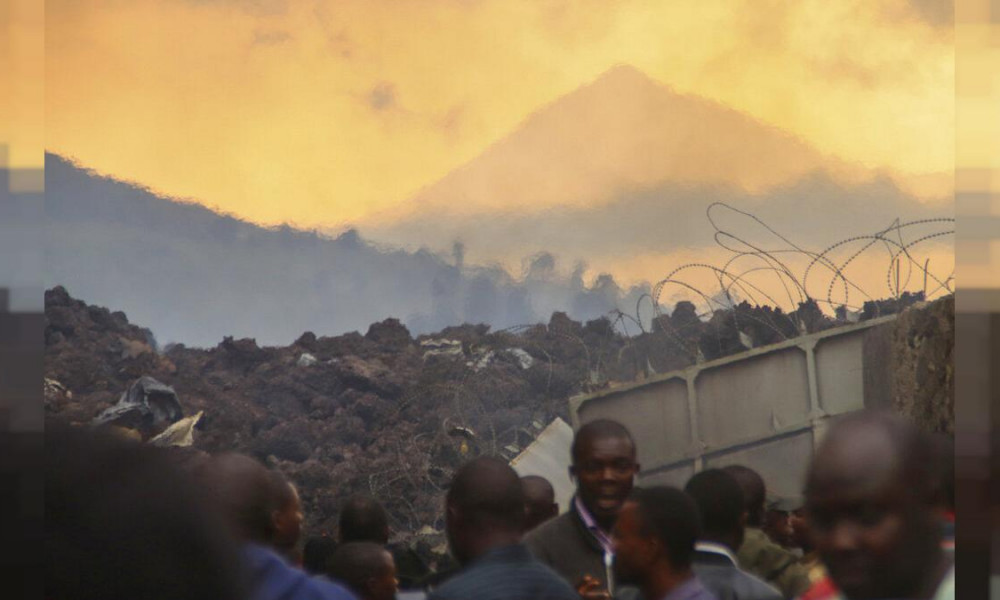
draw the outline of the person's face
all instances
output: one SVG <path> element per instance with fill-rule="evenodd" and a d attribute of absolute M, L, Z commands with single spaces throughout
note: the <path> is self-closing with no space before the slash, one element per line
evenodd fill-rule
<path fill-rule="evenodd" d="M 276 542 L 282 546 L 294 546 L 298 541 L 301 534 L 301 529 L 304 518 L 302 511 L 301 502 L 297 492 L 292 486 L 292 500 L 284 507 L 274 515 L 275 531 Z"/>
<path fill-rule="evenodd" d="M 792 539 L 795 546 L 805 550 L 811 548 L 805 513 L 804 509 L 797 509 L 790 514 L 789 521 L 792 531 Z"/>
<path fill-rule="evenodd" d="M 853 482 L 841 480 L 837 485 L 821 486 L 807 497 L 807 516 L 811 542 L 825 564 L 834 583 L 852 599 L 897 598 L 912 593 L 915 582 L 920 582 L 934 555 L 936 544 L 928 527 L 929 517 L 896 474 L 883 474 L 875 477 L 856 477 Z"/>
<path fill-rule="evenodd" d="M 613 520 L 621 508 L 632 489 L 634 477 L 640 466 L 635 462 L 634 448 L 628 439 L 617 437 L 606 437 L 585 441 L 578 450 L 578 455 L 569 471 L 577 480 L 578 494 L 582 502 L 594 517 L 601 520 Z"/>
<path fill-rule="evenodd" d="M 789 514 L 788 512 L 777 510 L 769 510 L 766 514 L 765 526 L 764 528 L 769 537 L 777 543 L 787 547 L 793 545 L 793 532 Z"/>
<path fill-rule="evenodd" d="M 656 558 L 656 544 L 653 538 L 642 535 L 638 504 L 634 502 L 626 502 L 622 507 L 615 523 L 613 532 L 614 562 L 614 570 L 616 579 L 619 583 L 640 585 L 652 568 Z"/>
<path fill-rule="evenodd" d="M 375 578 L 371 579 L 367 582 L 367 594 L 365 600 L 394 600 L 398 591 L 398 580 L 396 574 L 396 567 L 392 556 L 387 550 L 384 554 L 384 564 L 379 576 Z"/>

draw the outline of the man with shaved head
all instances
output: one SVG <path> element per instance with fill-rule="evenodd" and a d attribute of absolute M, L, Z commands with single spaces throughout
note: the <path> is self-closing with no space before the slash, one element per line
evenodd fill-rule
<path fill-rule="evenodd" d="M 567 512 L 541 525 L 526 536 L 525 542 L 537 558 L 554 569 L 586 599 L 597 600 L 611 596 L 613 589 L 611 570 L 614 553 L 611 533 L 620 511 L 632 489 L 634 479 L 639 470 L 635 444 L 628 430 L 618 422 L 602 419 L 586 423 L 576 433 L 571 450 L 570 476 L 577 482 L 577 492 Z"/>
<path fill-rule="evenodd" d="M 378 501 L 368 496 L 361 495 L 350 498 L 341 511 L 339 518 L 339 539 L 340 543 L 361 542 L 373 542 L 384 546 L 388 543 L 389 533 L 388 517 L 385 510 Z"/>
<path fill-rule="evenodd" d="M 520 480 L 514 470 L 502 460 L 483 456 L 459 468 L 452 481 L 446 498 L 446 527 L 449 544 L 454 556 L 464 568 L 429 595 L 429 600 L 475 599 L 484 600 L 578 600 L 575 592 L 550 569 L 535 560 L 520 542 L 524 518 L 524 497 Z"/>
<path fill-rule="evenodd" d="M 392 554 L 381 545 L 371 542 L 349 542 L 338 547 L 329 561 L 326 572 L 333 579 L 345 583 L 357 596 L 360 600 L 395 600 L 399 583 L 396 577 L 396 568 Z"/>
<path fill-rule="evenodd" d="M 275 517 L 282 512 L 283 497 L 275 489 L 276 477 L 261 464 L 249 457 L 237 454 L 226 454 L 213 459 L 200 472 L 204 485 L 212 499 L 225 516 L 234 536 L 242 543 L 243 566 L 249 578 L 253 600 L 353 600 L 353 596 L 344 587 L 312 578 L 292 566 L 276 552 L 272 545 L 278 534 L 278 527 Z"/>
<path fill-rule="evenodd" d="M 720 469 L 710 469 L 694 474 L 683 489 L 695 501 L 701 521 L 701 536 L 696 544 L 693 562 L 695 572 L 707 588 L 720 600 L 782 600 L 782 594 L 774 587 L 739 568 L 735 552 L 743 543 L 745 519 L 744 499 L 741 487 L 730 474 Z"/>
<path fill-rule="evenodd" d="M 740 567 L 762 579 L 782 592 L 785 598 L 795 598 L 810 588 L 808 572 L 794 553 L 769 538 L 762 528 L 764 523 L 767 491 L 763 478 L 751 468 L 741 465 L 731 465 L 722 469 L 735 479 L 743 491 L 746 525 L 743 542 L 737 553 L 737 559 Z"/>
<path fill-rule="evenodd" d="M 555 500 L 555 492 L 550 482 L 543 477 L 536 475 L 529 475 L 521 478 L 522 487 L 525 497 L 525 514 L 524 533 L 533 530 L 546 521 L 558 515 L 559 507 Z"/>
<path fill-rule="evenodd" d="M 692 498 L 681 490 L 669 487 L 654 487 L 635 491 L 624 505 L 614 527 L 615 572 L 621 582 L 638 585 L 643 599 L 658 600 L 719 600 L 692 571 L 696 542 L 700 532 L 699 512 Z"/>
<path fill-rule="evenodd" d="M 936 506 L 939 495 L 933 444 L 910 423 L 894 415 L 880 412 L 863 412 L 848 416 L 831 427 L 817 451 L 807 476 L 806 505 L 810 536 L 834 584 L 844 598 L 851 600 L 897 598 L 916 600 L 942 600 L 954 598 L 954 571 L 952 562 L 941 546 L 942 532 Z"/>

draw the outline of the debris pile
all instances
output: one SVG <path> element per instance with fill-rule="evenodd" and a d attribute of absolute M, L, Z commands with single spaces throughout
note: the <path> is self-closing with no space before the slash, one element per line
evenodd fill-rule
<path fill-rule="evenodd" d="M 283 472 L 299 486 L 309 534 L 334 533 L 340 506 L 353 494 L 371 494 L 385 503 L 396 543 L 407 545 L 430 562 L 443 542 L 442 498 L 446 486 L 458 464 L 480 454 L 515 457 L 557 416 L 569 421 L 566 400 L 573 395 L 747 349 L 748 337 L 756 347 L 797 334 L 790 324 L 785 332 L 763 324 L 772 313 L 770 307 L 753 307 L 703 318 L 683 302 L 648 331 L 628 338 L 607 318 L 581 323 L 555 312 L 548 323 L 493 333 L 487 325 L 461 325 L 415 339 L 396 318 L 373 324 L 364 336 L 357 332 L 331 337 L 306 332 L 288 347 L 259 347 L 254 339 L 225 338 L 213 348 L 190 348 L 178 343 L 159 349 L 150 331 L 129 323 L 124 313 L 88 305 L 58 286 L 45 293 L 45 408 L 48 418 L 83 425 L 103 424 L 123 427 L 148 444 L 184 446 L 192 453 L 234 451 L 252 455 Z M 810 312 L 811 327 L 838 325 L 834 320 Z M 789 315 L 802 321 L 807 310 Z"/>

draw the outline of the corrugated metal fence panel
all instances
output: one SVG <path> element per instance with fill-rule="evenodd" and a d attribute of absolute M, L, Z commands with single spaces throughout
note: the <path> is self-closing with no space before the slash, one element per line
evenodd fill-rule
<path fill-rule="evenodd" d="M 665 484 L 682 486 L 696 470 L 740 463 L 760 471 L 776 494 L 800 494 L 805 472 L 815 446 L 829 421 L 877 400 L 865 397 L 886 386 L 873 386 L 871 369 L 891 364 L 890 345 L 874 343 L 886 337 L 881 328 L 895 319 L 895 315 L 817 333 L 656 377 L 650 382 L 631 384 L 570 400 L 571 415 L 576 425 L 600 418 L 609 418 L 624 423 L 636 439 L 642 471 L 639 478 L 643 485 Z"/>
<path fill-rule="evenodd" d="M 784 350 L 702 371 L 695 382 L 702 439 L 710 449 L 722 447 L 739 440 L 766 435 L 785 427 L 806 422 L 809 410 L 809 390 L 805 354 L 798 347 Z"/>
<path fill-rule="evenodd" d="M 864 383 L 863 350 L 864 334 L 854 334 L 824 339 L 817 344 L 816 350 L 817 372 L 820 405 L 827 414 L 838 414 L 864 408 Z"/>
<path fill-rule="evenodd" d="M 654 383 L 632 390 L 626 394 L 605 397 L 589 403 L 580 410 L 581 423 L 603 418 L 611 419 L 622 423 L 641 444 L 637 444 L 639 463 L 649 468 L 684 457 L 691 446 L 691 433 L 688 423 L 686 383 L 682 380 L 673 379 Z"/>
<path fill-rule="evenodd" d="M 686 461 L 678 465 L 642 474 L 639 478 L 639 484 L 643 486 L 650 486 L 665 485 L 677 487 L 683 487 L 694 473 L 694 465 L 693 461 Z"/>
<path fill-rule="evenodd" d="M 736 448 L 705 457 L 705 468 L 719 468 L 729 465 L 740 464 L 748 466 L 758 471 L 767 483 L 769 493 L 786 496 L 800 494 L 808 463 L 812 456 L 813 444 L 813 435 L 811 429 L 805 429 L 795 433 L 775 437 L 761 443 Z"/>

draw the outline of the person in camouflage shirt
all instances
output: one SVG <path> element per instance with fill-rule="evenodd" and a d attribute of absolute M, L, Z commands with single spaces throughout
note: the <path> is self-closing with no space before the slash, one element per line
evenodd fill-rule
<path fill-rule="evenodd" d="M 811 586 L 808 573 L 796 554 L 770 539 L 762 529 L 765 510 L 766 487 L 762 478 L 757 472 L 745 466 L 729 466 L 724 469 L 738 481 L 744 493 L 747 513 L 747 525 L 744 536 L 744 540 L 737 553 L 740 568 L 754 574 L 780 590 L 785 597 L 791 599 L 803 594 Z"/>

